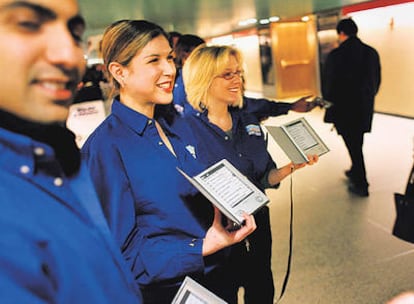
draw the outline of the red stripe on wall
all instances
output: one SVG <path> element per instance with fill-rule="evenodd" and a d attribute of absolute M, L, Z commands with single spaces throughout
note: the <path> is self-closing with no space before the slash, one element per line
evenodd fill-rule
<path fill-rule="evenodd" d="M 370 1 L 356 4 L 347 6 L 342 8 L 342 15 L 346 15 L 353 12 L 366 10 L 376 8 L 405 3 L 414 2 L 414 0 L 373 0 L 375 1 Z"/>

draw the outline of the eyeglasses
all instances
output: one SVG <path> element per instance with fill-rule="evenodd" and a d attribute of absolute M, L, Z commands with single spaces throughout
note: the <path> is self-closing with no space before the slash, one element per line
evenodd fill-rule
<path fill-rule="evenodd" d="M 240 77 L 240 79 L 243 75 L 243 71 L 242 70 L 238 70 L 234 72 L 226 72 L 222 74 L 217 76 L 217 77 L 224 78 L 226 80 L 231 80 L 236 76 Z"/>

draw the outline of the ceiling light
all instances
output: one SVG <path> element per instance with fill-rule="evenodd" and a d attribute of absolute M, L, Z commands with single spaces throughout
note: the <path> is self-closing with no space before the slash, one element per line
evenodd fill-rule
<path fill-rule="evenodd" d="M 261 24 L 269 24 L 270 22 L 270 20 L 268 19 L 260 19 L 259 22 Z"/>
<path fill-rule="evenodd" d="M 269 17 L 269 21 L 272 22 L 278 22 L 280 19 L 280 17 L 276 16 L 271 16 L 273 17 Z"/>
<path fill-rule="evenodd" d="M 255 24 L 257 23 L 257 19 L 253 18 L 251 18 L 249 19 L 243 20 L 238 23 L 240 27 L 241 26 L 246 26 L 250 25 Z"/>

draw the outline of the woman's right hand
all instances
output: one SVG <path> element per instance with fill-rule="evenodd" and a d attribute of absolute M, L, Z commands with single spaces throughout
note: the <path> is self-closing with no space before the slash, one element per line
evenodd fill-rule
<path fill-rule="evenodd" d="M 246 213 L 243 214 L 245 221 L 243 226 L 236 230 L 227 230 L 222 224 L 222 215 L 218 208 L 214 206 L 214 218 L 212 226 L 209 228 L 203 241 L 202 252 L 203 256 L 207 256 L 212 254 L 224 248 L 239 242 L 242 241 L 256 229 L 256 224 L 253 215 L 249 215 Z"/>

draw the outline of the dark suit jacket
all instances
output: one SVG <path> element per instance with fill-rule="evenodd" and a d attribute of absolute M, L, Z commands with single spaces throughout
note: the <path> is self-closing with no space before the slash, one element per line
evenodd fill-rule
<path fill-rule="evenodd" d="M 348 129 L 363 132 L 370 132 L 374 107 L 374 98 L 378 91 L 381 80 L 381 71 L 379 55 L 375 49 L 365 44 L 358 37 L 350 37 L 337 48 L 331 51 L 326 60 L 322 76 L 322 91 L 324 99 L 332 102 L 333 106 L 326 111 L 324 120 L 327 122 L 333 122 L 339 134 Z"/>

